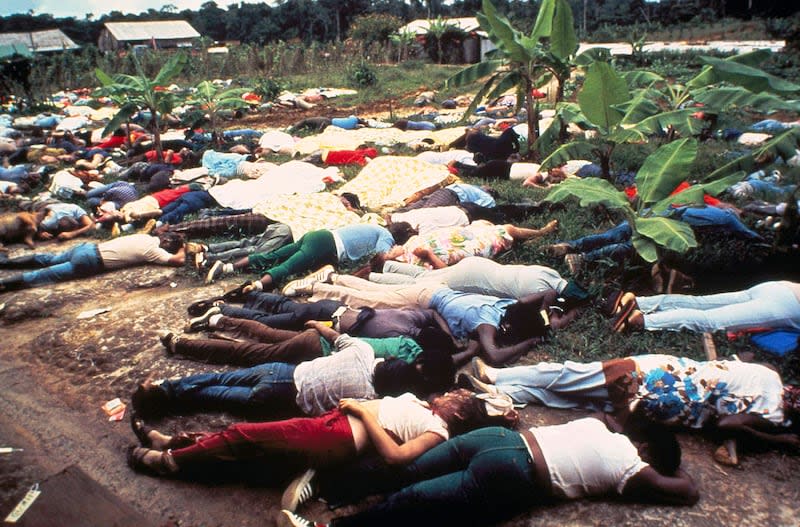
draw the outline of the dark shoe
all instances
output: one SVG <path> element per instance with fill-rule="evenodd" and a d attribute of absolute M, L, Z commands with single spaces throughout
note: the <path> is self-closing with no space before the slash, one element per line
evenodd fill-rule
<path fill-rule="evenodd" d="M 223 294 L 222 298 L 225 302 L 236 303 L 244 303 L 250 293 L 243 290 L 252 284 L 249 281 L 245 282 L 234 289 Z"/>
<path fill-rule="evenodd" d="M 216 260 L 208 271 L 206 275 L 205 282 L 207 285 L 213 283 L 224 275 L 224 263 L 220 260 Z"/>
<path fill-rule="evenodd" d="M 168 394 L 165 389 L 153 383 L 149 380 L 140 384 L 132 395 L 131 400 L 133 411 L 143 419 L 150 419 L 159 418 L 165 415 L 169 409 L 171 402 Z"/>
<path fill-rule="evenodd" d="M 607 317 L 613 317 L 619 314 L 620 307 L 623 303 L 623 300 L 626 294 L 623 290 L 618 290 L 613 292 L 605 298 L 601 306 L 601 313 Z"/>
<path fill-rule="evenodd" d="M 281 504 L 282 509 L 287 510 L 292 512 L 296 511 L 298 507 L 304 504 L 315 496 L 314 488 L 312 483 L 316 473 L 314 469 L 309 469 L 293 480 L 282 495 Z"/>
<path fill-rule="evenodd" d="M 187 309 L 189 317 L 196 317 L 202 315 L 207 312 L 210 308 L 223 305 L 225 302 L 221 297 L 217 297 L 212 299 L 198 301 L 191 303 Z"/>
<path fill-rule="evenodd" d="M 150 448 L 153 445 L 148 435 L 148 433 L 153 429 L 145 424 L 144 420 L 139 417 L 137 413 L 133 410 L 130 417 L 130 422 L 132 430 L 142 447 Z"/>
<path fill-rule="evenodd" d="M 172 458 L 168 453 L 158 451 L 143 447 L 129 446 L 126 453 L 126 459 L 129 466 L 133 469 L 138 472 L 148 473 L 161 476 L 174 474 L 178 471 L 178 467 Z M 160 454 L 159 462 L 155 463 L 149 463 L 145 461 L 146 457 L 155 453 Z"/>
<path fill-rule="evenodd" d="M 174 355 L 178 338 L 179 337 L 172 332 L 168 331 L 162 334 L 159 338 L 160 341 L 164 347 L 166 352 L 168 356 Z"/>
<path fill-rule="evenodd" d="M 278 527 L 327 527 L 328 524 L 324 524 L 308 520 L 298 515 L 291 511 L 283 510 L 278 514 L 277 523 Z"/>
<path fill-rule="evenodd" d="M 23 274 L 19 274 L 4 279 L 0 279 L 0 293 L 9 291 L 13 291 L 21 289 L 28 287 L 27 286 L 23 279 Z"/>
<path fill-rule="evenodd" d="M 189 333 L 209 329 L 209 319 L 213 316 L 221 313 L 221 309 L 216 306 L 209 308 L 202 316 L 191 319 L 185 328 L 185 332 Z"/>

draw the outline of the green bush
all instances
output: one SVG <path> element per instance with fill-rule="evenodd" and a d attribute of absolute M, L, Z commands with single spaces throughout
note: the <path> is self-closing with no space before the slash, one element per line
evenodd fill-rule
<path fill-rule="evenodd" d="M 272 78 L 260 78 L 255 81 L 253 92 L 261 97 L 263 101 L 270 101 L 276 98 L 284 88 L 283 83 Z"/>
<path fill-rule="evenodd" d="M 403 25 L 403 21 L 398 17 L 386 14 L 370 14 L 358 17 L 352 23 L 349 34 L 352 39 L 360 41 L 363 45 L 368 46 L 374 43 L 379 43 L 383 45 L 388 43 L 392 34 L 396 32 Z"/>
<path fill-rule="evenodd" d="M 376 85 L 378 80 L 375 70 L 367 63 L 362 61 L 362 62 L 355 66 L 349 68 L 348 77 L 349 82 L 355 87 L 362 88 Z"/>

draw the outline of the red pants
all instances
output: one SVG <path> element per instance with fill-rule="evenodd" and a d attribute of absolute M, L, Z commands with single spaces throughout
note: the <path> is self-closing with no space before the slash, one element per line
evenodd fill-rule
<path fill-rule="evenodd" d="M 240 423 L 232 425 L 222 432 L 205 435 L 192 446 L 171 451 L 171 455 L 179 467 L 184 469 L 194 463 L 198 464 L 210 461 L 229 460 L 267 460 L 271 457 L 277 459 L 283 455 L 292 455 L 305 458 L 310 466 L 330 465 L 346 461 L 355 457 L 356 453 L 352 431 L 347 418 L 342 412 L 336 409 L 317 417 L 294 418 L 282 421 L 255 423 Z"/>

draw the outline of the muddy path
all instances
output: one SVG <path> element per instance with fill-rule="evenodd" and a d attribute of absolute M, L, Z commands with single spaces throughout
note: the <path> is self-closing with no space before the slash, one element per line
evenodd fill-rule
<path fill-rule="evenodd" d="M 186 307 L 193 301 L 217 295 L 243 281 L 238 276 L 207 287 L 190 270 L 143 267 L 37 289 L 0 294 L 0 446 L 22 447 L 24 451 L 0 456 L 0 516 L 5 517 L 33 483 L 74 464 L 158 525 L 191 527 L 232 526 L 273 526 L 286 473 L 274 473 L 271 466 L 255 467 L 242 481 L 235 475 L 224 480 L 198 482 L 159 479 L 134 473 L 125 465 L 124 448 L 135 441 L 127 422 L 109 422 L 99 406 L 117 396 L 127 402 L 136 384 L 149 375 L 164 377 L 210 370 L 211 366 L 167 357 L 157 337 L 161 329 L 181 330 L 186 321 Z M 607 500 L 573 502 L 537 509 L 502 525 L 508 526 L 593 525 L 661 525 L 680 526 L 749 525 L 792 526 L 800 522 L 800 458 L 769 452 L 746 456 L 740 468 L 721 467 L 712 461 L 713 443 L 697 436 L 681 435 L 685 467 L 696 479 L 703 498 L 694 508 L 629 505 Z M 218 429 L 235 418 L 228 415 L 209 414 L 177 417 L 156 424 L 168 429 Z M 559 423 L 581 415 L 577 412 L 530 408 L 523 410 L 523 425 Z M 329 514 L 319 502 L 304 510 L 324 516 Z M 82 312 L 102 308 L 109 310 L 90 318 L 78 319 Z M 531 363 L 538 358 L 530 355 L 523 360 Z"/>

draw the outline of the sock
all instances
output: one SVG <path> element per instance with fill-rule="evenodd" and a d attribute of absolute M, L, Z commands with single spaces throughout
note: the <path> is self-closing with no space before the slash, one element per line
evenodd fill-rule
<path fill-rule="evenodd" d="M 215 314 L 210 317 L 208 323 L 209 321 L 209 327 L 213 328 L 216 327 L 219 321 L 223 316 L 222 314 Z"/>
<path fill-rule="evenodd" d="M 234 268 L 232 263 L 224 263 L 222 268 L 224 273 L 232 273 L 234 272 Z"/>

